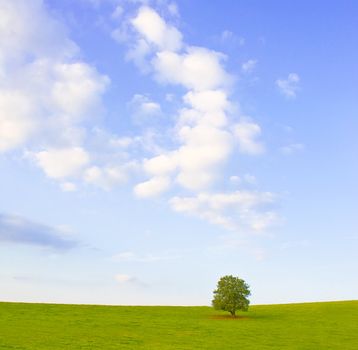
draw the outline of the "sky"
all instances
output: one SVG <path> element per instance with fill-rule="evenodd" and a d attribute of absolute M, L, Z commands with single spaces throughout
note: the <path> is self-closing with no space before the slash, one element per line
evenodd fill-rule
<path fill-rule="evenodd" d="M 150 305 L 210 305 L 213 291 L 220 276 L 231 274 L 243 278 L 251 287 L 251 304 L 358 299 L 358 220 L 357 216 L 358 180 L 358 88 L 358 5 L 356 1 L 248 1 L 92 0 L 0 0 L 0 301 Z"/>

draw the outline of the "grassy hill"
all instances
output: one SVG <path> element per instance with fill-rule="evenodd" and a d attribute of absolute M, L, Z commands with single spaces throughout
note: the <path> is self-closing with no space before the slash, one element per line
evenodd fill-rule
<path fill-rule="evenodd" d="M 43 304 L 0 303 L 0 349 L 36 350 L 81 349 L 121 350 L 132 349 L 155 350 L 180 349 L 251 349 L 287 349 L 312 350 L 323 349 L 358 350 L 358 301 L 315 303 L 276 305 L 252 306 L 248 313 L 241 313 L 237 319 L 232 319 L 225 314 L 206 307 L 159 307 L 91 306 Z"/>

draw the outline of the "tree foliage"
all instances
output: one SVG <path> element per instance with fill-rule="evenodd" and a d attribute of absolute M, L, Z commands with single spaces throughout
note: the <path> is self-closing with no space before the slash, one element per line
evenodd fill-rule
<path fill-rule="evenodd" d="M 248 297 L 251 293 L 248 284 L 243 280 L 238 277 L 235 277 L 231 275 L 227 275 L 220 278 L 217 285 L 217 289 L 214 292 L 214 297 L 212 301 L 214 308 L 218 310 L 222 310 L 230 312 L 232 316 L 235 316 L 237 310 L 247 311 L 249 306 L 249 301 Z"/>

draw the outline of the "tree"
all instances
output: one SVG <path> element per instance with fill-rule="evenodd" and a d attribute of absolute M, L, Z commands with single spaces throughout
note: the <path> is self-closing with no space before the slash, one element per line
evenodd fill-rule
<path fill-rule="evenodd" d="M 231 275 L 228 275 L 221 277 L 217 284 L 217 288 L 214 292 L 214 297 L 212 303 L 213 307 L 218 310 L 222 310 L 230 312 L 234 318 L 237 310 L 247 311 L 249 306 L 249 301 L 248 297 L 251 293 L 248 284 L 243 280 L 238 277 L 235 277 Z"/>

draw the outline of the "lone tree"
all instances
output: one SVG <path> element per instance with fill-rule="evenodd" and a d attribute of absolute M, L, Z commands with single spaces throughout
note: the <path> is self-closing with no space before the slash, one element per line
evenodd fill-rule
<path fill-rule="evenodd" d="M 249 288 L 248 284 L 243 280 L 238 277 L 235 277 L 231 275 L 227 275 L 222 277 L 221 277 L 217 284 L 217 288 L 214 292 L 214 297 L 212 301 L 213 307 L 218 310 L 222 310 L 230 312 L 234 318 L 237 310 L 248 311 L 249 301 L 247 297 L 251 294 Z"/>

